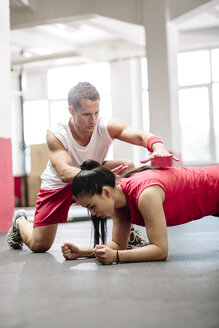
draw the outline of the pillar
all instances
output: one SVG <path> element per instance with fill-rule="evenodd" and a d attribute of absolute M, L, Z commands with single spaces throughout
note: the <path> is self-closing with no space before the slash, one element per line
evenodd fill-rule
<path fill-rule="evenodd" d="M 168 149 L 178 155 L 180 152 L 180 132 L 178 106 L 177 77 L 177 61 L 178 39 L 178 33 L 177 29 L 168 19 L 168 14 L 166 4 L 166 2 L 162 0 L 148 0 L 143 2 L 143 17 L 146 34 L 146 55 L 148 63 L 149 104 L 150 112 L 150 131 L 163 139 Z"/>
<path fill-rule="evenodd" d="M 129 59 L 116 61 L 111 63 L 111 79 L 112 87 L 111 85 L 112 99 L 112 117 L 120 119 L 128 125 L 131 125 L 141 129 L 143 129 L 142 97 L 141 95 L 142 91 L 141 80 L 141 60 L 138 58 Z M 130 145 L 130 144 L 115 140 L 113 144 L 114 156 L 115 159 L 121 158 L 125 158 L 130 159 L 134 162 L 136 166 L 140 166 L 140 160 L 145 159 L 148 153 L 147 150 L 142 147 Z"/>
<path fill-rule="evenodd" d="M 8 230 L 11 224 L 11 221 L 14 209 L 14 187 L 12 169 L 12 156 L 11 133 L 11 119 L 10 96 L 10 37 L 9 14 L 9 0 L 0 1 L 0 50 L 1 48 L 0 57 L 0 91 L 1 89 L 0 97 L 0 232 L 4 232 Z"/>

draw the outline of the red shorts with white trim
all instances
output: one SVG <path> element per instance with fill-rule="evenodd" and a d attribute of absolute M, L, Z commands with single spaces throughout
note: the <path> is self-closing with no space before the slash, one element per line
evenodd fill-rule
<path fill-rule="evenodd" d="M 59 189 L 51 190 L 41 189 L 37 196 L 36 208 L 35 213 L 34 219 L 34 223 L 33 227 L 43 226 L 52 224 L 63 223 L 67 221 L 68 213 L 69 209 L 71 205 L 75 201 L 73 197 L 71 188 L 72 184 L 69 184 L 64 187 Z"/>

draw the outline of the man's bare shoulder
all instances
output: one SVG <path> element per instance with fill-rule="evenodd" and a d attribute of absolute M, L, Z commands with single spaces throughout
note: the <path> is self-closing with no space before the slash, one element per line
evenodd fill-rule
<path fill-rule="evenodd" d="M 112 118 L 108 123 L 107 127 L 108 129 L 109 135 L 110 133 L 111 138 L 116 138 L 126 126 L 126 124 L 122 121 L 121 120 L 116 118 Z"/>
<path fill-rule="evenodd" d="M 49 150 L 65 149 L 63 145 L 55 135 L 49 130 L 47 130 L 47 133 L 46 138 L 47 144 L 49 148 Z"/>

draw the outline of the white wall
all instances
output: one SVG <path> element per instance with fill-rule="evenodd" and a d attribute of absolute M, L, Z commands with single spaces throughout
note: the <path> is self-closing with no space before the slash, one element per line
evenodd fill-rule
<path fill-rule="evenodd" d="M 0 137 L 9 138 L 11 137 L 11 118 L 10 95 L 10 73 L 9 75 L 10 69 L 10 38 L 9 15 L 9 1 L 7 0 L 5 1 L 0 1 L 0 50 L 1 48 L 0 55 L 0 113 Z"/>

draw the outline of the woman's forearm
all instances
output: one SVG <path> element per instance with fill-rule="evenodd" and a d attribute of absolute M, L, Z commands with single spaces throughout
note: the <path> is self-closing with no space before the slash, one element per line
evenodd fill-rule
<path fill-rule="evenodd" d="M 116 243 L 117 242 L 111 241 L 109 243 L 108 241 L 106 245 L 110 248 L 115 250 L 119 249 L 118 250 L 122 248 Z"/>
<path fill-rule="evenodd" d="M 134 262 L 151 261 L 155 261 L 166 260 L 166 259 L 168 255 L 168 250 L 162 249 L 155 245 L 151 244 L 143 247 L 139 247 L 135 249 L 129 250 L 119 250 L 118 252 L 119 258 L 119 262 Z"/>
<path fill-rule="evenodd" d="M 95 257 L 94 252 L 94 248 L 92 247 L 82 247 L 84 248 L 80 248 L 80 257 Z"/>

